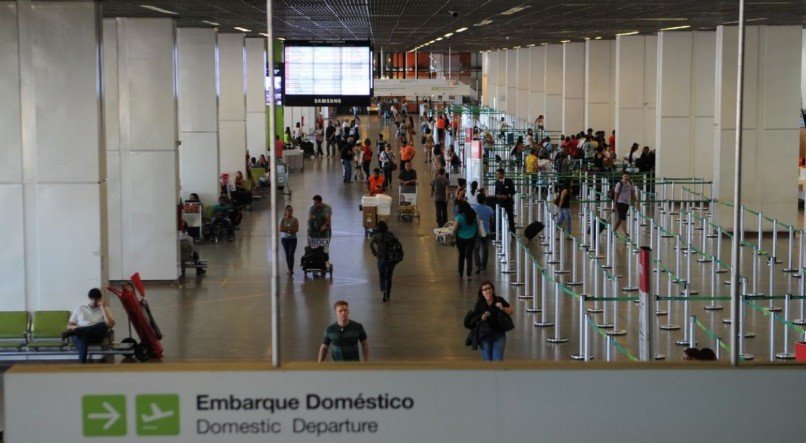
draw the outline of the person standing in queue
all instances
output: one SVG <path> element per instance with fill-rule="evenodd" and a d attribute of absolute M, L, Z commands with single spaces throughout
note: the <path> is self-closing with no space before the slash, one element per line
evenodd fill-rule
<path fill-rule="evenodd" d="M 494 189 L 494 194 L 497 200 L 497 204 L 502 207 L 503 207 L 506 212 L 508 222 L 509 230 L 514 232 L 515 228 L 514 211 L 514 196 L 516 192 L 514 182 L 509 178 L 505 178 L 504 169 L 500 168 L 496 170 L 497 178 Z"/>
<path fill-rule="evenodd" d="M 614 234 L 618 229 L 627 218 L 627 213 L 635 198 L 634 193 L 635 188 L 630 178 L 629 173 L 625 172 L 622 175 L 622 180 L 617 183 L 614 190 L 613 198 L 616 204 L 617 214 L 617 220 L 613 230 Z M 624 223 L 623 234 L 628 237 L 627 226 L 630 223 Z"/>
<path fill-rule="evenodd" d="M 353 151 L 353 141 L 352 137 L 348 137 L 347 139 L 339 142 L 339 147 L 340 157 L 343 168 L 343 183 L 352 183 L 352 163 L 354 154 Z"/>
<path fill-rule="evenodd" d="M 323 340 L 318 353 L 318 363 L 323 362 L 330 348 L 332 347 L 331 355 L 334 361 L 360 361 L 359 355 L 358 344 L 360 343 L 364 362 L 369 361 L 370 353 L 367 335 L 362 324 L 349 320 L 349 306 L 346 301 L 340 300 L 334 304 L 334 310 L 337 321 L 326 328 Z"/>
<path fill-rule="evenodd" d="M 492 208 L 486 204 L 486 197 L 483 193 L 479 193 L 476 197 L 477 203 L 470 205 L 483 225 L 486 235 L 477 237 L 474 249 L 474 257 L 476 264 L 476 273 L 478 274 L 482 271 L 487 269 L 488 259 L 489 254 L 488 249 L 490 234 L 492 232 L 494 219 L 494 212 Z"/>
<path fill-rule="evenodd" d="M 480 286 L 477 301 L 474 308 L 465 319 L 465 327 L 473 328 L 483 322 L 487 323 L 486 327 L 478 329 L 485 335 L 477 337 L 479 350 L 484 361 L 503 361 L 506 339 L 506 334 L 502 322 L 502 315 L 512 316 L 514 310 L 507 301 L 501 297 L 496 295 L 494 285 L 489 281 L 484 281 Z"/>
<path fill-rule="evenodd" d="M 460 279 L 463 277 L 466 264 L 466 271 L 467 279 L 471 280 L 472 269 L 473 253 L 478 230 L 477 223 L 476 214 L 468 203 L 463 200 L 459 200 L 455 203 L 458 210 L 455 220 L 454 231 L 458 253 L 458 263 L 457 268 Z"/>

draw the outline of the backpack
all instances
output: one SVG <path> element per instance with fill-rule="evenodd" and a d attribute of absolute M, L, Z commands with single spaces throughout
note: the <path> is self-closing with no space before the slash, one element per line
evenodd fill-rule
<path fill-rule="evenodd" d="M 386 254 L 386 261 L 396 264 L 402 261 L 404 256 L 404 253 L 402 245 L 398 239 L 391 233 L 387 233 L 384 237 L 384 241 Z"/>

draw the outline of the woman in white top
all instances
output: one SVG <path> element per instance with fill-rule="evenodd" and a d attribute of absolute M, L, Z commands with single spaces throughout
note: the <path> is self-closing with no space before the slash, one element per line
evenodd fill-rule
<path fill-rule="evenodd" d="M 296 235 L 299 229 L 299 222 L 293 215 L 293 208 L 290 204 L 285 207 L 285 212 L 280 221 L 280 233 L 281 243 L 285 253 L 288 270 L 288 275 L 293 275 L 295 250 L 297 245 L 297 239 Z"/>

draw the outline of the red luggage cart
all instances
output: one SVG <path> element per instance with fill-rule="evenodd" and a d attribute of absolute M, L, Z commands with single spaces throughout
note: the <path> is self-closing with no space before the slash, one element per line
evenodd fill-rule
<path fill-rule="evenodd" d="M 122 340 L 123 343 L 134 343 L 134 356 L 141 361 L 145 361 L 151 358 L 162 358 L 164 352 L 161 343 L 162 334 L 155 322 L 145 298 L 145 290 L 138 272 L 131 276 L 132 284 L 140 294 L 139 300 L 136 293 L 125 286 L 121 289 L 111 287 L 107 288 L 117 295 L 127 313 L 129 320 L 129 338 Z M 140 343 L 136 343 L 131 334 L 132 325 L 140 338 Z"/>

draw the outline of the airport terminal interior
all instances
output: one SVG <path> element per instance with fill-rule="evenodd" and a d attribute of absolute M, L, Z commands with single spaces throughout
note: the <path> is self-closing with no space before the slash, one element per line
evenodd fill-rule
<path fill-rule="evenodd" d="M 272 362 L 272 286 L 277 222 L 288 204 L 300 222 L 293 273 L 289 273 L 279 243 L 276 252 L 279 362 L 315 362 L 337 300 L 349 302 L 350 318 L 366 328 L 371 360 L 403 365 L 410 362 L 475 362 L 482 357 L 466 343 L 465 314 L 476 305 L 484 281 L 513 307 L 514 328 L 506 333 L 505 362 L 635 362 L 650 348 L 654 359 L 680 366 L 687 348 L 711 348 L 725 365 L 736 345 L 742 365 L 787 364 L 806 357 L 806 251 L 803 208 L 806 155 L 806 19 L 802 2 L 751 2 L 747 10 L 741 233 L 733 223 L 738 2 L 659 1 L 651 3 L 612 0 L 579 5 L 540 1 L 443 2 L 370 0 L 359 2 L 316 0 L 273 2 L 275 68 L 285 74 L 279 84 L 289 96 L 303 81 L 291 76 L 283 48 L 298 42 L 369 41 L 372 55 L 366 67 L 374 89 L 359 106 L 340 106 L 332 94 L 306 106 L 271 106 L 265 1 L 109 1 L 93 2 L 0 1 L 0 85 L 0 96 L 12 103 L 0 111 L 0 202 L 15 215 L 0 220 L 11 244 L 0 253 L 0 311 L 72 311 L 93 287 L 120 286 L 136 271 L 143 277 L 145 298 L 162 335 L 163 357 L 141 362 L 129 354 L 90 358 L 90 364 L 152 365 L 162 362 Z M 389 229 L 401 242 L 405 257 L 395 268 L 389 300 L 384 300 L 369 239 L 383 210 L 368 214 L 367 183 L 352 172 L 347 183 L 339 152 L 308 155 L 318 121 L 356 127 L 360 140 L 370 139 L 373 169 L 380 166 L 376 143 L 381 135 L 399 160 L 402 145 L 414 146 L 415 192 L 402 197 L 397 169 L 387 190 Z M 457 193 L 474 181 L 490 195 L 495 195 L 498 168 L 514 183 L 514 231 L 499 222 L 487 232 L 489 260 L 486 270 L 474 263 L 470 275 L 457 271 L 458 251 L 452 231 L 440 230 L 431 185 L 437 176 L 420 119 L 448 117 L 444 132 L 432 123 L 437 145 L 455 150 L 458 164 L 450 169 L 448 219 L 454 221 Z M 238 171 L 243 171 L 254 200 L 241 206 L 242 221 L 232 236 L 204 228 L 204 207 L 212 207 Z M 316 194 L 332 209 L 329 273 L 305 272 L 299 265 L 308 244 L 308 214 Z M 73 362 L 77 352 L 65 344 L 38 353 L 31 335 L 14 337 L 1 324 L 0 374 L 13 364 Z M 274 120 L 277 133 L 300 126 L 303 142 L 291 141 L 271 172 L 249 174 L 247 160 L 276 154 L 269 126 Z M 613 152 L 613 160 L 557 161 L 587 129 Z M 742 303 L 736 303 L 742 339 L 731 341 L 732 236 L 738 236 Z M 182 268 L 178 217 L 199 230 L 193 243 L 206 273 Z M 614 230 L 618 215 L 612 198 L 624 171 L 635 186 L 624 230 Z M 113 292 L 103 291 L 116 321 L 115 340 L 142 339 L 130 326 L 127 308 Z M 570 182 L 571 232 L 557 226 L 557 195 Z M 414 119 L 409 142 L 400 142 L 398 128 L 403 110 Z M 528 148 L 518 144 L 519 136 L 533 144 L 540 172 L 526 171 Z M 651 152 L 652 164 L 631 158 L 632 143 Z M 192 193 L 200 195 L 202 209 L 194 213 L 184 206 Z M 654 303 L 639 303 L 640 274 Z M 527 239 L 527 227 L 540 220 L 544 229 Z M 3 428 L 3 386 L 0 378 L 0 442 Z M 445 88 L 436 95 L 421 95 L 422 88 Z M 652 346 L 640 341 L 649 327 Z"/>

